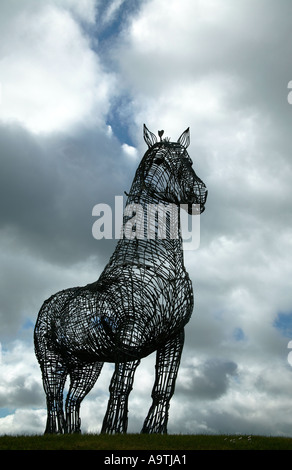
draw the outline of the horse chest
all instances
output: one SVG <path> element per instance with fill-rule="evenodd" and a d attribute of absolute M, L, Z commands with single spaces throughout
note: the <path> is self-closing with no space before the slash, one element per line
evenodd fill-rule
<path fill-rule="evenodd" d="M 158 275 L 149 274 L 144 276 L 143 283 L 141 281 L 141 276 L 132 279 L 132 283 L 127 292 L 125 291 L 123 296 L 124 300 L 128 295 L 127 304 L 128 311 L 127 315 L 132 318 L 134 324 L 139 325 L 140 329 L 144 331 L 144 337 L 150 342 L 156 342 L 158 337 L 173 333 L 178 329 L 182 327 L 189 321 L 193 308 L 193 295 L 192 284 L 186 272 L 182 271 L 180 274 L 175 276 L 168 272 Z"/>
<path fill-rule="evenodd" d="M 193 308 L 193 292 L 190 280 L 187 278 L 174 279 L 164 285 L 160 292 L 160 294 L 157 299 L 158 309 L 160 316 L 161 325 L 163 329 L 167 329 L 169 331 L 185 325 L 189 321 Z"/>

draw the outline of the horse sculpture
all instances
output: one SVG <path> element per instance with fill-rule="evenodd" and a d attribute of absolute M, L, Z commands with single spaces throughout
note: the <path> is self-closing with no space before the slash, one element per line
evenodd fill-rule
<path fill-rule="evenodd" d="M 169 403 L 174 391 L 184 340 L 184 328 L 191 316 L 193 308 L 193 296 L 192 285 L 184 265 L 180 219 L 180 205 L 191 214 L 203 212 L 207 196 L 206 186 L 192 168 L 192 162 L 186 150 L 190 142 L 189 128 L 184 132 L 176 143 L 162 138 L 163 131 L 159 131 L 160 140 L 144 126 L 144 137 L 148 148 L 138 168 L 129 193 L 124 214 L 122 233 L 115 250 L 99 279 L 94 283 L 61 291 L 46 300 L 40 310 L 34 332 L 36 355 L 40 365 L 47 402 L 47 416 L 46 433 L 67 433 L 80 432 L 80 404 L 93 387 L 105 362 L 115 363 L 115 368 L 109 389 L 110 395 L 101 433 L 123 433 L 127 432 L 128 412 L 128 397 L 132 387 L 135 371 L 142 358 L 156 351 L 156 374 L 152 394 L 152 403 L 142 429 L 142 433 L 167 433 Z M 163 217 L 149 217 L 149 212 L 158 207 L 167 209 Z M 63 413 L 63 389 L 68 374 L 71 379 Z M 170 211 L 174 215 L 170 224 Z M 164 232 L 160 237 L 161 224 Z M 175 225 L 179 230 L 174 234 Z M 194 212 L 194 206 L 200 210 Z"/>

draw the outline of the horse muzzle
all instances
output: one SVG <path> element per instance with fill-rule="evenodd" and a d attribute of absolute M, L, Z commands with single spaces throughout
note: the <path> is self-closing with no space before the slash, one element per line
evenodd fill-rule
<path fill-rule="evenodd" d="M 200 190 L 199 195 L 195 195 L 193 202 L 188 204 L 188 214 L 193 215 L 199 215 L 203 213 L 205 209 L 206 200 L 207 200 L 208 191 L 205 186 L 204 188 L 200 188 Z"/>

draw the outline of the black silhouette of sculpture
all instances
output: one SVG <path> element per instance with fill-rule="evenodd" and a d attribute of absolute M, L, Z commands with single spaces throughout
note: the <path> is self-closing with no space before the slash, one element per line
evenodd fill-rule
<path fill-rule="evenodd" d="M 173 394 L 184 341 L 184 328 L 190 318 L 193 308 L 193 296 L 192 285 L 184 265 L 180 221 L 180 205 L 184 204 L 190 214 L 203 212 L 207 196 L 206 186 L 192 169 L 192 162 L 186 150 L 190 141 L 188 128 L 175 143 L 162 138 L 163 131 L 159 131 L 160 142 L 144 124 L 144 139 L 149 147 L 139 165 L 129 193 L 124 214 L 122 233 L 115 250 L 99 279 L 94 283 L 61 291 L 45 301 L 39 313 L 35 328 L 35 352 L 40 365 L 47 402 L 47 433 L 65 433 L 80 432 L 79 405 L 93 387 L 105 362 L 115 363 L 115 370 L 109 387 L 110 395 L 101 433 L 123 433 L 127 431 L 128 413 L 128 397 L 132 387 L 135 371 L 142 358 L 157 350 L 156 373 L 152 394 L 152 403 L 142 429 L 142 433 L 166 433 L 170 400 Z M 69 389 L 63 411 L 63 388 L 68 374 L 70 378 Z M 160 207 L 160 213 L 150 217 L 150 212 L 155 210 Z M 199 211 L 192 211 L 195 206 Z"/>

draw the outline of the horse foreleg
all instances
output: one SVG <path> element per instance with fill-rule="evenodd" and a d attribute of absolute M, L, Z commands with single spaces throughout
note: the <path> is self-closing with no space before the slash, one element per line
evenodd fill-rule
<path fill-rule="evenodd" d="M 104 433 L 124 433 L 127 431 L 128 417 L 128 400 L 129 394 L 132 389 L 135 371 L 140 361 L 135 361 L 120 363 L 116 363 L 115 367 L 115 371 L 113 375 L 109 389 L 110 395 L 107 410 L 105 415 L 101 432 Z"/>
<path fill-rule="evenodd" d="M 184 330 L 180 330 L 182 331 L 175 337 L 170 340 L 161 348 L 157 351 L 156 362 L 156 370 L 155 381 L 152 393 L 152 403 L 142 429 L 141 433 L 167 433 L 168 412 L 170 400 L 174 392 L 176 379 L 179 367 L 184 341 Z"/>
<path fill-rule="evenodd" d="M 94 386 L 102 368 L 104 362 L 98 362 L 96 363 L 90 363 L 86 364 L 77 362 L 74 368 L 71 364 L 70 377 L 70 385 L 66 400 L 66 433 L 80 433 L 81 421 L 79 415 L 81 402 Z"/>

